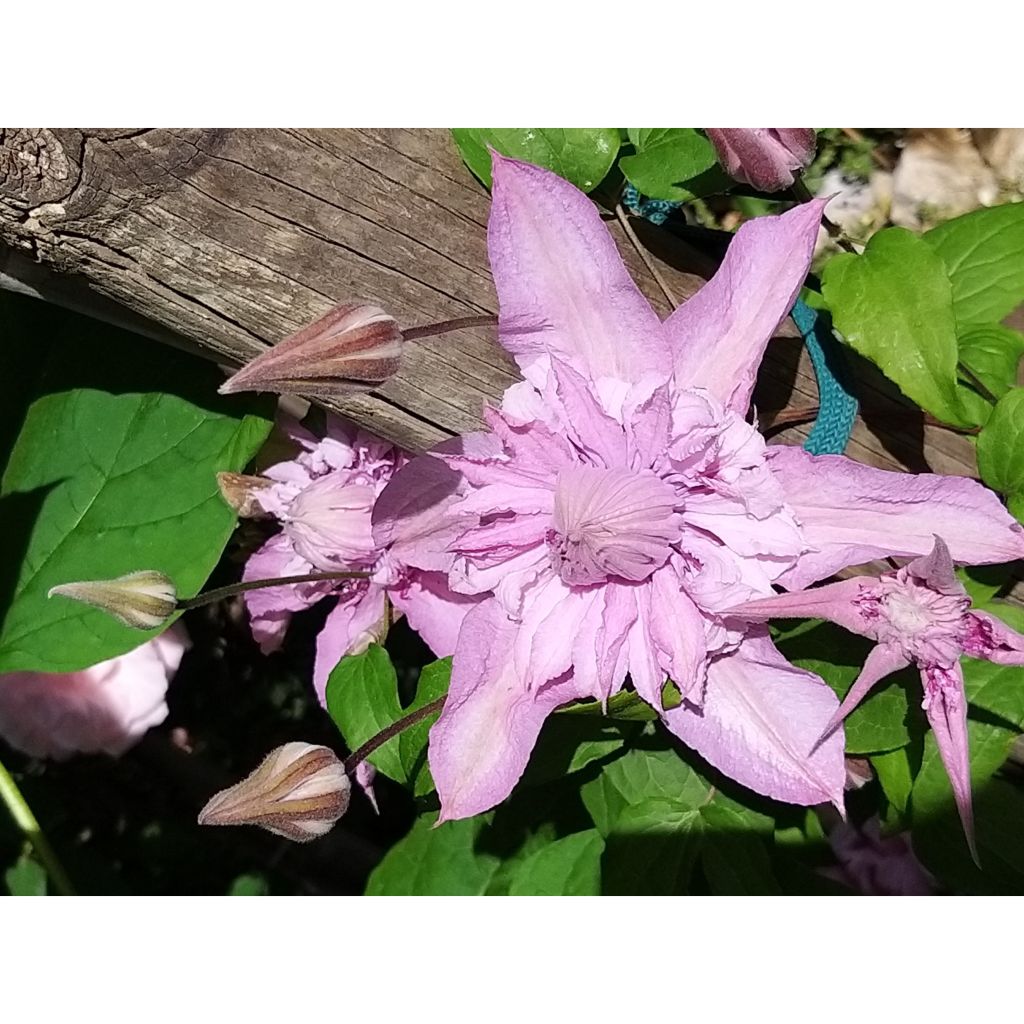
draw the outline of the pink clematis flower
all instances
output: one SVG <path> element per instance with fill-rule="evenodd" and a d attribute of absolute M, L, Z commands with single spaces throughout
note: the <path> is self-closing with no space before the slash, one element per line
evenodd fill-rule
<path fill-rule="evenodd" d="M 386 630 L 387 597 L 440 657 L 453 652 L 461 621 L 474 599 L 450 593 L 442 574 L 405 567 L 379 550 L 371 533 L 371 512 L 376 498 L 407 457 L 393 446 L 337 418 L 330 419 L 325 438 L 318 439 L 294 420 L 286 422 L 287 433 L 302 451 L 295 459 L 279 463 L 265 471 L 271 485 L 252 490 L 249 497 L 258 507 L 281 522 L 283 528 L 246 562 L 243 580 L 302 575 L 318 571 L 361 571 L 373 574 L 369 579 L 313 582 L 256 590 L 245 594 L 253 634 L 265 654 L 281 646 L 292 615 L 331 595 L 338 598 L 318 638 L 313 681 L 319 700 L 324 703 L 329 674 L 344 655 L 362 652 Z"/>
<path fill-rule="evenodd" d="M 13 747 L 35 757 L 64 760 L 76 753 L 104 753 L 118 757 L 139 741 L 148 729 L 164 721 L 168 713 L 165 693 L 190 643 L 183 625 L 175 624 L 163 633 L 126 654 L 72 673 L 19 672 L 0 675 L 0 736 Z"/>
<path fill-rule="evenodd" d="M 1024 534 L 992 494 L 973 481 L 881 472 L 841 458 L 815 458 L 798 450 L 768 446 L 744 417 L 766 342 L 789 309 L 808 269 L 823 203 L 819 201 L 741 227 L 717 276 L 663 323 L 632 282 L 595 208 L 583 194 L 550 172 L 496 156 L 488 248 L 500 304 L 500 341 L 518 362 L 526 380 L 507 390 L 500 409 L 485 410 L 488 430 L 453 441 L 399 470 L 375 506 L 375 538 L 403 563 L 445 573 L 453 591 L 482 598 L 461 624 L 447 704 L 431 732 L 429 758 L 445 820 L 472 816 L 505 799 L 523 771 L 545 717 L 560 705 L 582 698 L 606 700 L 628 677 L 673 733 L 721 770 L 759 793 L 798 804 L 841 803 L 845 775 L 840 731 L 810 753 L 839 703 L 821 679 L 786 662 L 766 632 L 721 615 L 726 607 L 773 593 L 773 583 L 798 587 L 883 553 L 922 554 L 938 528 L 955 525 L 959 557 L 983 562 L 1008 560 L 1024 553 Z M 665 678 L 675 681 L 685 698 L 676 709 L 662 708 Z"/>
<path fill-rule="evenodd" d="M 923 705 L 949 778 L 967 839 L 975 858 L 966 718 L 967 706 L 960 657 L 964 654 L 1005 665 L 1024 665 L 1024 637 L 988 613 L 971 610 L 971 599 L 955 575 L 949 547 L 936 535 L 931 553 L 915 559 L 899 570 L 875 578 L 857 577 L 803 592 L 784 594 L 740 604 L 728 612 L 749 621 L 762 622 L 778 617 L 821 617 L 877 641 L 854 685 L 825 729 L 825 734 L 839 725 L 881 679 L 913 663 L 919 667 L 924 691 Z"/>
<path fill-rule="evenodd" d="M 793 186 L 796 174 L 813 161 L 816 147 L 816 135 L 812 128 L 706 128 L 706 133 L 715 148 L 719 161 L 730 176 L 764 191 L 773 192 Z"/>

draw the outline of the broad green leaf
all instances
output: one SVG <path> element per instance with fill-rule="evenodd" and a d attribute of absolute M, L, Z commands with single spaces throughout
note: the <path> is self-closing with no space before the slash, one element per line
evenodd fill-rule
<path fill-rule="evenodd" d="M 988 661 L 965 656 L 961 660 L 967 697 L 971 705 L 996 716 L 1008 725 L 1015 727 L 1019 731 L 1024 731 L 1024 667 L 999 665 Z"/>
<path fill-rule="evenodd" d="M 1000 321 L 1024 299 L 1024 204 L 1008 204 L 974 211 L 944 223 L 928 231 L 923 238 L 941 258 L 952 283 L 954 307 L 957 321 L 961 328 Z"/>
<path fill-rule="evenodd" d="M 353 751 L 396 721 L 402 714 L 397 691 L 397 677 L 387 652 L 375 643 L 361 654 L 344 657 L 330 674 L 326 690 L 327 709 L 349 747 Z M 399 750 L 399 736 L 390 739 L 370 755 L 369 760 L 384 775 L 401 782 L 406 777 Z"/>
<path fill-rule="evenodd" d="M 819 675 L 842 699 L 854 683 L 874 642 L 829 623 L 817 622 L 784 635 L 777 640 L 778 649 L 795 665 Z M 868 696 L 847 718 L 844 724 L 847 753 L 861 754 L 894 749 L 909 743 L 907 686 L 915 686 L 916 673 L 904 670 L 880 682 Z"/>
<path fill-rule="evenodd" d="M 1010 583 L 1013 567 L 1006 565 L 982 565 L 980 566 L 963 566 L 956 569 L 957 576 L 976 607 L 984 606 L 994 599 L 999 592 Z"/>
<path fill-rule="evenodd" d="M 870 761 L 885 795 L 890 804 L 902 814 L 906 812 L 914 781 L 908 748 L 904 747 L 895 750 L 871 754 Z"/>
<path fill-rule="evenodd" d="M 683 202 L 727 189 L 732 183 L 719 166 L 714 148 L 708 139 L 694 128 L 641 128 L 628 130 L 629 138 L 638 152 L 620 159 L 620 168 L 629 181 L 643 194 L 652 198 Z"/>
<path fill-rule="evenodd" d="M 401 733 L 399 741 L 399 753 L 406 780 L 412 786 L 414 795 L 418 796 L 431 792 L 434 786 L 426 760 L 429 731 L 441 712 L 436 712 Z M 421 671 L 414 701 L 402 714 L 407 714 L 420 708 L 447 693 L 451 675 L 451 657 L 426 665 Z"/>
<path fill-rule="evenodd" d="M 838 254 L 826 264 L 822 277 L 823 294 L 833 316 L 833 323 L 850 346 L 877 365 L 909 398 L 945 422 L 963 426 L 974 425 L 957 388 L 957 338 L 952 287 L 941 258 L 923 239 L 902 228 L 888 228 L 874 235 L 862 255 Z"/>
<path fill-rule="evenodd" d="M 686 892 L 693 867 L 699 852 L 704 831 L 704 818 L 699 810 L 688 809 L 672 799 L 652 797 L 624 808 L 617 818 L 613 832 L 607 836 L 602 862 L 602 891 L 604 895 L 678 895 Z"/>
<path fill-rule="evenodd" d="M 1024 890 L 1024 844 L 1020 841 L 1024 832 L 1024 795 L 1017 786 L 995 777 L 974 791 L 976 838 L 981 866 L 980 870 L 973 864 L 963 838 L 961 825 L 951 800 L 932 815 L 919 821 L 916 816 L 912 834 L 915 853 L 940 882 L 956 894 L 973 895 L 1020 895 Z"/>
<path fill-rule="evenodd" d="M 999 399 L 1017 384 L 1018 366 L 1024 351 L 1024 335 L 999 323 L 971 328 L 959 335 L 959 360 Z"/>
<path fill-rule="evenodd" d="M 6 886 L 11 896 L 47 896 L 47 877 L 45 869 L 41 866 L 28 854 L 23 854 L 16 863 L 5 871 L 4 876 Z"/>
<path fill-rule="evenodd" d="M 592 715 L 622 721 L 648 722 L 657 720 L 659 716 L 652 706 L 645 701 L 633 690 L 622 690 L 611 697 L 603 704 L 599 701 L 580 702 L 559 710 L 558 715 Z M 661 695 L 663 707 L 667 710 L 678 707 L 682 699 L 677 685 L 668 679 L 663 686 Z"/>
<path fill-rule="evenodd" d="M 219 495 L 216 472 L 242 470 L 267 435 L 271 420 L 250 413 L 265 406 L 239 396 L 221 397 L 215 393 L 222 376 L 212 365 L 129 333 L 15 296 L 0 297 L 0 379 L 26 346 L 38 354 L 35 375 L 20 381 L 27 393 L 18 396 L 25 413 L 0 486 L 0 528 L 8 554 L 0 562 L 0 616 L 7 596 L 12 597 L 0 630 L 0 670 L 72 671 L 128 652 L 152 635 L 127 628 L 100 611 L 66 599 L 46 599 L 47 590 L 62 582 L 109 578 L 140 569 L 158 569 L 173 578 L 181 595 L 193 595 L 207 579 L 235 525 L 235 516 Z"/>
<path fill-rule="evenodd" d="M 615 758 L 623 749 L 624 745 L 637 737 L 642 727 L 639 723 L 605 719 L 588 715 L 574 715 L 557 713 L 547 719 L 532 753 L 521 784 L 527 786 L 542 785 L 581 770 L 598 761 Z"/>
<path fill-rule="evenodd" d="M 1006 494 L 1014 495 L 1024 491 L 1024 388 L 1014 388 L 999 400 L 977 438 L 977 456 L 980 475 L 986 484 Z"/>
<path fill-rule="evenodd" d="M 509 892 L 511 896 L 601 895 L 601 857 L 605 843 L 597 830 L 589 830 L 561 838 L 543 846 L 532 854 L 522 863 L 512 881 Z"/>
<path fill-rule="evenodd" d="M 772 869 L 771 859 L 764 839 L 771 834 L 772 820 L 715 800 L 700 809 L 705 826 L 701 851 L 701 863 L 713 895 L 780 895 L 781 889 Z"/>
<path fill-rule="evenodd" d="M 434 829 L 434 815 L 422 815 L 415 822 L 410 832 L 391 849 L 370 876 L 365 895 L 483 895 L 500 864 L 497 855 L 477 851 L 478 838 L 491 820 L 491 814 L 486 814 L 463 820 L 448 822 Z"/>
<path fill-rule="evenodd" d="M 587 192 L 596 188 L 612 167 L 620 147 L 619 130 L 608 128 L 454 128 L 452 134 L 467 165 L 487 186 L 491 187 L 491 159 L 488 146 L 507 156 L 550 169 Z"/>
<path fill-rule="evenodd" d="M 233 896 L 266 896 L 270 894 L 270 889 L 266 878 L 261 874 L 243 874 L 234 879 L 226 895 Z"/>

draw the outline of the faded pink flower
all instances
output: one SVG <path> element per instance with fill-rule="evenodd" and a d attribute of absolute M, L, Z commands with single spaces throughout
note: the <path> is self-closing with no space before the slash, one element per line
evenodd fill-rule
<path fill-rule="evenodd" d="M 371 579 L 311 582 L 257 590 L 245 593 L 253 634 L 265 654 L 280 648 L 292 615 L 331 595 L 338 598 L 318 638 L 313 681 L 319 700 L 324 703 L 328 676 L 344 655 L 362 652 L 386 631 L 387 597 L 440 657 L 453 652 L 461 621 L 474 599 L 451 594 L 442 574 L 408 568 L 382 553 L 372 538 L 371 517 L 374 501 L 406 458 L 397 448 L 333 416 L 321 440 L 292 419 L 286 422 L 287 433 L 301 450 L 294 459 L 278 463 L 265 471 L 271 485 L 252 489 L 249 499 L 283 525 L 248 561 L 242 577 L 247 580 L 303 575 L 318 571 L 360 571 L 373 573 Z"/>
<path fill-rule="evenodd" d="M 936 535 L 931 553 L 915 559 L 899 570 L 875 578 L 857 577 L 803 592 L 784 594 L 743 603 L 728 611 L 748 621 L 762 622 L 779 617 L 821 617 L 876 641 L 862 671 L 823 733 L 836 728 L 881 679 L 913 663 L 919 668 L 924 692 L 923 704 L 952 787 L 969 846 L 977 860 L 974 841 L 967 726 L 967 701 L 960 658 L 963 654 L 1005 665 L 1024 666 L 1024 637 L 987 612 L 971 611 L 971 599 L 955 575 L 949 547 Z"/>
<path fill-rule="evenodd" d="M 186 649 L 190 646 L 184 626 L 179 623 L 127 654 L 78 671 L 64 674 L 22 672 L 0 675 L 0 735 L 13 747 L 31 756 L 64 760 L 76 753 L 105 753 L 118 757 L 139 741 L 148 729 L 163 722 L 167 715 L 166 692 Z"/>
<path fill-rule="evenodd" d="M 445 819 L 467 818 L 504 800 L 522 773 L 545 717 L 560 705 L 582 698 L 606 699 L 623 687 L 628 673 L 638 694 L 662 711 L 662 684 L 671 677 L 686 700 L 661 716 L 668 729 L 718 768 L 759 793 L 798 804 L 841 803 L 845 776 L 841 732 L 809 752 L 838 707 L 837 699 L 817 676 L 786 663 L 763 627 L 748 628 L 721 610 L 774 591 L 772 585 L 800 586 L 881 554 L 921 554 L 939 528 L 957 538 L 957 556 L 978 562 L 1011 560 L 1024 552 L 1022 532 L 993 494 L 971 480 L 881 472 L 836 456 L 816 458 L 796 449 L 769 447 L 745 418 L 761 354 L 805 278 L 821 214 L 821 201 L 743 225 L 716 276 L 663 324 L 631 280 L 594 206 L 579 190 L 547 171 L 496 156 L 488 246 L 501 309 L 500 342 L 517 359 L 526 380 L 506 392 L 501 408 L 486 410 L 487 430 L 449 443 L 399 470 L 375 507 L 375 537 L 401 563 L 446 573 L 452 591 L 484 598 L 464 619 L 455 653 L 448 701 L 430 736 L 429 760 Z"/>
<path fill-rule="evenodd" d="M 864 895 L 871 896 L 920 896 L 933 895 L 936 890 L 935 881 L 914 854 L 909 835 L 902 833 L 882 837 L 879 819 L 873 817 L 858 828 L 840 820 L 829 833 L 829 842 L 838 863 L 835 867 L 824 868 L 821 873 Z"/>
<path fill-rule="evenodd" d="M 766 192 L 780 191 L 793 185 L 796 174 L 813 161 L 816 147 L 816 135 L 812 128 L 706 128 L 705 132 L 715 148 L 720 163 L 731 177 Z"/>

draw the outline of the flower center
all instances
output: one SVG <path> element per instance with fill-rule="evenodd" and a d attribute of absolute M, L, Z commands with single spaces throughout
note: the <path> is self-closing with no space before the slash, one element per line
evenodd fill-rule
<path fill-rule="evenodd" d="M 339 567 L 360 567 L 375 562 L 376 554 L 371 531 L 371 512 L 375 496 L 374 488 L 365 485 L 347 483 L 345 475 L 338 473 L 319 478 L 303 489 L 292 501 L 284 517 L 285 529 L 297 553 L 315 566 L 327 570 Z"/>
<path fill-rule="evenodd" d="M 674 489 L 652 473 L 618 469 L 601 469 L 580 466 L 560 471 L 556 482 L 553 524 L 546 537 L 553 566 L 567 584 L 580 586 L 604 582 L 611 576 L 641 582 L 666 562 L 680 534 L 681 518 Z"/>

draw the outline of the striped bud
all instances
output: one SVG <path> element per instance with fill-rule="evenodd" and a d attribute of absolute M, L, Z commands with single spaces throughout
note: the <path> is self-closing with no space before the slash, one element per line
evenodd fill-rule
<path fill-rule="evenodd" d="M 254 772 L 235 785 L 216 794 L 201 811 L 197 822 L 206 825 L 255 825 L 296 842 L 305 842 L 326 834 L 348 809 L 350 795 L 350 781 L 342 764 L 330 749 L 301 742 L 290 742 L 272 751 Z"/>
<path fill-rule="evenodd" d="M 320 319 L 259 355 L 226 381 L 219 389 L 222 394 L 244 391 L 266 391 L 280 393 L 295 393 L 316 398 L 332 397 L 372 389 L 390 378 L 398 370 L 404 338 L 395 320 L 378 307 L 364 304 L 344 304 L 333 309 Z"/>
<path fill-rule="evenodd" d="M 268 516 L 258 499 L 258 493 L 272 485 L 273 481 L 263 477 L 229 472 L 219 472 L 217 476 L 218 487 L 225 502 L 242 518 L 264 518 Z"/>
<path fill-rule="evenodd" d="M 73 582 L 50 588 L 48 597 L 59 595 L 91 605 L 110 614 L 127 626 L 144 630 L 154 629 L 164 625 L 177 609 L 177 591 L 170 578 L 158 571 L 144 570 L 110 580 Z"/>

